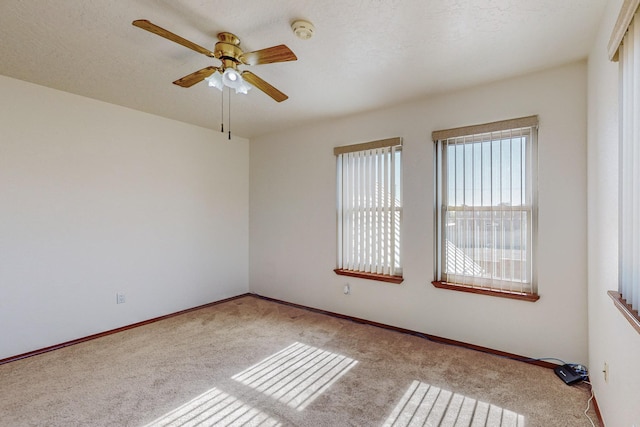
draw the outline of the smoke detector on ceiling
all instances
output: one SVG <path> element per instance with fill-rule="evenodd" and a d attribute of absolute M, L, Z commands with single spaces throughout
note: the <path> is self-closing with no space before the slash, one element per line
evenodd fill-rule
<path fill-rule="evenodd" d="M 304 20 L 295 20 L 291 25 L 292 30 L 297 37 L 304 40 L 308 40 L 313 36 L 315 29 L 312 23 L 308 21 Z"/>

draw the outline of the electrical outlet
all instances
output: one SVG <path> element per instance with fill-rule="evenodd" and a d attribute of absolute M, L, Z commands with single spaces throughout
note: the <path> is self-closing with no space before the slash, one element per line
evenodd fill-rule
<path fill-rule="evenodd" d="M 121 293 L 117 293 L 116 296 L 116 304 L 124 304 L 125 302 L 125 295 Z"/>
<path fill-rule="evenodd" d="M 351 292 L 350 288 L 350 284 L 348 283 L 344 285 L 344 287 L 343 291 L 345 295 L 349 295 Z"/>
<path fill-rule="evenodd" d="M 608 383 L 609 375 L 609 367 L 607 362 L 604 362 L 603 373 L 605 382 Z"/>

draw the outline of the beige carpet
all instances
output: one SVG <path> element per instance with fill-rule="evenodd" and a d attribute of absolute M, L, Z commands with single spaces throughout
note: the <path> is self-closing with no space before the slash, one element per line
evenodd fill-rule
<path fill-rule="evenodd" d="M 102 338 L 0 366 L 0 426 L 186 426 L 231 425 L 282 426 L 393 426 L 420 425 L 439 426 L 591 426 L 583 413 L 590 395 L 587 385 L 567 386 L 560 381 L 552 370 L 452 346 L 443 345 L 420 338 L 247 296 L 231 301 Z M 593 409 L 588 414 L 597 423 Z"/>

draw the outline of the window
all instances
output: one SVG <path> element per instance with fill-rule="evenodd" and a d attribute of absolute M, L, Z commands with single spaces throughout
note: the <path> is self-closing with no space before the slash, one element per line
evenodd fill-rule
<path fill-rule="evenodd" d="M 402 283 L 401 253 L 400 249 L 402 213 L 401 192 L 401 138 L 393 138 L 384 140 L 335 148 L 334 153 L 337 157 L 337 175 L 338 195 L 337 199 L 338 245 L 337 267 L 334 271 L 338 274 L 360 277 L 396 283 Z"/>
<path fill-rule="evenodd" d="M 640 306 L 640 147 L 640 9 L 638 9 L 639 1 L 626 1 L 623 6 L 608 47 L 611 60 L 619 60 L 620 84 L 620 133 L 619 159 L 620 166 L 619 189 L 619 292 L 609 292 L 616 305 L 634 327 L 640 332 L 640 317 L 638 313 Z"/>
<path fill-rule="evenodd" d="M 536 301 L 538 297 L 535 284 L 536 192 L 536 155 L 537 115 L 518 119 L 434 132 L 433 139 L 436 144 L 436 277 L 433 283 L 436 287 Z"/>

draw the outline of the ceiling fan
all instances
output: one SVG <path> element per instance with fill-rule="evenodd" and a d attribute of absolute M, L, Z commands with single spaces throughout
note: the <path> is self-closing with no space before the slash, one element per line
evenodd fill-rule
<path fill-rule="evenodd" d="M 136 20 L 131 23 L 140 28 L 160 36 L 207 56 L 221 60 L 221 66 L 208 66 L 183 77 L 173 82 L 176 85 L 187 88 L 207 79 L 210 85 L 220 88 L 224 85 L 234 88 L 238 92 L 246 93 L 249 87 L 242 83 L 245 81 L 259 89 L 279 103 L 285 100 L 289 97 L 250 71 L 238 71 L 238 65 L 257 65 L 298 60 L 295 55 L 286 45 L 279 45 L 251 52 L 243 52 L 240 46 L 240 39 L 230 32 L 222 32 L 217 35 L 218 40 L 213 51 L 207 49 L 154 24 L 147 20 Z"/>

